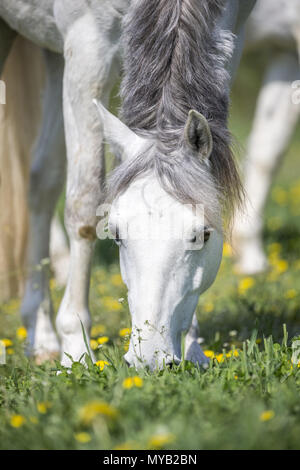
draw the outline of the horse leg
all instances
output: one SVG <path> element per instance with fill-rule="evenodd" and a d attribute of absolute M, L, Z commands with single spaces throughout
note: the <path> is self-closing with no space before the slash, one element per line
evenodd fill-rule
<path fill-rule="evenodd" d="M 262 235 L 263 225 L 263 213 L 274 174 L 279 165 L 280 161 L 286 150 L 299 116 L 299 106 L 293 103 L 292 95 L 293 91 L 292 84 L 299 76 L 299 67 L 297 57 L 291 54 L 284 54 L 277 57 L 268 68 L 265 78 L 263 87 L 259 95 L 253 126 L 249 141 L 245 167 L 245 188 L 247 196 L 247 201 L 245 211 L 246 217 L 240 214 L 235 222 L 234 235 L 235 248 L 238 255 L 238 268 L 241 273 L 253 274 L 264 270 L 268 264 L 263 249 Z"/>
<path fill-rule="evenodd" d="M 70 256 L 69 248 L 67 238 L 64 231 L 63 227 L 59 219 L 58 215 L 55 215 L 52 220 L 50 232 L 50 256 L 51 266 L 54 272 L 55 279 L 58 286 L 65 286 L 67 282 L 69 266 Z"/>
<path fill-rule="evenodd" d="M 190 328 L 187 333 L 185 339 L 185 360 L 191 361 L 195 364 L 201 365 L 205 367 L 209 362 L 209 360 L 204 354 L 200 345 L 197 341 L 199 337 L 199 326 L 197 318 L 196 313 L 194 313 L 192 321 Z"/>
<path fill-rule="evenodd" d="M 64 78 L 64 114 L 67 150 L 67 187 L 65 217 L 65 223 L 70 241 L 70 267 L 66 290 L 55 322 L 62 346 L 62 365 L 70 366 L 69 354 L 74 360 L 78 360 L 87 352 L 86 339 L 89 343 L 89 334 L 91 319 L 88 304 L 88 298 L 92 255 L 96 237 L 96 212 L 104 197 L 104 182 L 105 176 L 102 128 L 93 100 L 98 99 L 107 104 L 113 82 L 115 57 L 118 46 L 118 40 L 116 32 L 116 18 L 107 14 L 105 25 L 98 24 L 91 13 L 84 14 L 73 23 L 69 23 L 68 5 L 61 2 L 57 11 L 58 23 L 64 38 L 65 67 Z M 101 18 L 96 20 L 101 23 Z"/>
<path fill-rule="evenodd" d="M 53 311 L 49 288 L 49 246 L 50 226 L 57 200 L 61 192 L 65 178 L 65 150 L 62 107 L 62 80 L 64 63 L 62 56 L 51 52 L 45 52 L 45 59 L 47 74 L 47 81 L 43 101 L 43 116 L 42 125 L 35 149 L 30 175 L 29 204 L 30 220 L 28 254 L 28 278 L 26 282 L 25 293 L 22 304 L 21 313 L 23 321 L 28 330 L 29 348 L 28 352 L 35 355 L 38 362 L 56 355 L 60 352 L 59 342 L 52 323 Z"/>

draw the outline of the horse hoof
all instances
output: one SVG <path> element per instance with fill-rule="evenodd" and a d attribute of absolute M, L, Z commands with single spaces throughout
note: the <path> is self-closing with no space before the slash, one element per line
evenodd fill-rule
<path fill-rule="evenodd" d="M 208 368 L 209 364 L 210 361 L 208 357 L 206 357 L 197 341 L 195 340 L 190 343 L 191 344 L 186 344 L 186 347 L 185 360 L 189 361 L 195 364 L 200 366 L 205 369 Z"/>

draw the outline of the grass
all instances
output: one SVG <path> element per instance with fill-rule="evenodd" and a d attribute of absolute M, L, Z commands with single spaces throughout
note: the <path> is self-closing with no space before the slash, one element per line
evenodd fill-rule
<path fill-rule="evenodd" d="M 137 372 L 127 368 L 122 361 L 122 346 L 105 346 L 97 354 L 111 365 L 105 365 L 103 370 L 90 362 L 88 369 L 75 361 L 69 374 L 58 365 L 52 368 L 49 364 L 37 367 L 17 353 L 11 356 L 8 365 L 3 366 L 0 391 L 1 403 L 0 426 L 0 449 L 149 449 L 153 448 L 186 449 L 299 449 L 300 417 L 299 388 L 300 384 L 300 368 L 291 364 L 292 349 L 287 346 L 286 336 L 281 344 L 265 338 L 261 348 L 254 333 L 234 354 L 213 359 L 208 370 L 204 372 L 187 362 L 170 370 L 157 371 L 150 374 L 145 370 L 138 373 L 139 381 L 136 381 Z M 136 377 L 130 383 L 127 377 Z M 63 370 L 59 376 L 56 370 Z"/>
<path fill-rule="evenodd" d="M 126 301 L 126 291 L 120 277 L 115 246 L 110 242 L 101 243 L 97 248 L 91 285 L 90 302 L 93 319 L 92 344 L 99 363 L 95 365 L 88 362 L 88 368 L 75 362 L 69 375 L 58 363 L 37 366 L 23 355 L 25 341 L 19 315 L 19 300 L 15 299 L 0 306 L 0 339 L 7 338 L 7 364 L 0 366 L 0 449 L 260 449 L 300 449 L 300 369 L 296 355 L 292 364 L 292 356 L 300 330 L 300 303 L 299 280 L 300 268 L 299 167 L 300 133 L 297 132 L 284 163 L 274 182 L 265 215 L 264 245 L 270 262 L 269 272 L 255 277 L 241 277 L 235 273 L 233 256 L 229 245 L 225 246 L 223 261 L 217 280 L 208 292 L 200 298 L 197 312 L 201 328 L 202 347 L 212 358 L 209 368 L 204 372 L 186 361 L 178 366 L 153 373 L 128 369 L 121 358 L 127 348 L 130 319 Z M 259 83 L 259 77 L 253 78 L 251 64 L 244 63 L 239 80 L 234 90 L 231 126 L 244 145 L 250 126 L 254 102 L 253 97 Z M 52 279 L 51 289 L 56 311 L 63 293 Z M 241 93 L 248 82 L 247 94 Z"/>
<path fill-rule="evenodd" d="M 295 360 L 292 364 L 293 342 L 299 333 L 300 294 L 296 286 L 299 276 L 298 239 L 289 238 L 279 243 L 281 229 L 266 233 L 267 246 L 271 267 L 269 272 L 254 278 L 240 277 L 234 273 L 230 248 L 226 244 L 221 270 L 216 283 L 200 300 L 198 309 L 203 347 L 207 355 L 213 355 L 209 369 L 203 371 L 186 362 L 173 368 L 152 373 L 128 369 L 122 359 L 127 346 L 130 320 L 126 301 L 121 300 L 127 296 L 115 262 L 108 267 L 96 267 L 93 274 L 90 297 L 94 323 L 91 343 L 100 365 L 89 364 L 88 368 L 75 362 L 69 375 L 59 364 L 38 366 L 23 356 L 24 340 L 20 334 L 19 301 L 14 300 L 0 307 L 1 324 L 0 337 L 9 339 L 7 365 L 0 367 L 0 449 L 148 449 L 152 448 L 185 449 L 300 449 L 300 369 Z M 56 310 L 63 293 L 52 279 L 51 287 Z"/>

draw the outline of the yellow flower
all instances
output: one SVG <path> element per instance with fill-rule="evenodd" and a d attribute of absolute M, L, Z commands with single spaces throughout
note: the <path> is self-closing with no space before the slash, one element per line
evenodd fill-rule
<path fill-rule="evenodd" d="M 37 409 L 40 414 L 46 414 L 48 410 L 51 406 L 51 403 L 47 401 L 45 402 L 38 402 L 37 405 Z"/>
<path fill-rule="evenodd" d="M 288 267 L 288 262 L 284 260 L 280 259 L 276 253 L 274 253 L 269 256 L 269 261 L 273 268 L 273 271 L 270 273 L 269 278 L 271 280 L 276 280 L 280 274 L 281 274 L 287 271 Z"/>
<path fill-rule="evenodd" d="M 102 371 L 104 370 L 105 366 L 109 366 L 110 365 L 109 362 L 102 360 L 100 360 L 95 363 L 100 369 Z"/>
<path fill-rule="evenodd" d="M 154 435 L 149 439 L 148 443 L 148 447 L 151 449 L 160 449 L 173 442 L 176 438 L 177 437 L 173 434 L 169 433 L 165 433 L 161 434 Z"/>
<path fill-rule="evenodd" d="M 288 262 L 284 260 L 279 260 L 277 264 L 276 265 L 276 269 L 279 274 L 286 272 L 288 268 Z"/>
<path fill-rule="evenodd" d="M 226 257 L 232 257 L 233 252 L 232 248 L 228 243 L 224 243 L 223 248 L 223 256 Z"/>
<path fill-rule="evenodd" d="M 109 337 L 105 336 L 101 336 L 103 337 L 99 337 L 97 340 L 98 344 L 102 345 L 108 342 L 109 341 Z"/>
<path fill-rule="evenodd" d="M 137 376 L 135 376 L 134 378 L 133 376 L 133 381 L 135 386 L 141 388 L 143 385 L 143 379 Z"/>
<path fill-rule="evenodd" d="M 10 339 L 4 338 L 5 339 L 1 339 L 1 341 L 4 345 L 6 348 L 13 345 L 12 341 Z"/>
<path fill-rule="evenodd" d="M 216 359 L 219 363 L 224 362 L 224 354 L 221 353 L 221 354 L 216 355 L 215 357 Z"/>
<path fill-rule="evenodd" d="M 235 380 L 238 380 L 238 376 L 236 374 L 234 377 Z"/>
<path fill-rule="evenodd" d="M 98 342 L 96 340 L 92 339 L 90 341 L 90 345 L 92 350 L 96 350 L 98 347 Z"/>
<path fill-rule="evenodd" d="M 293 366 L 298 366 L 296 367 L 300 368 L 300 361 L 298 362 L 293 362 L 293 360 L 291 360 L 291 369 L 293 369 Z"/>
<path fill-rule="evenodd" d="M 79 432 L 81 433 L 76 433 L 74 436 L 77 441 L 81 443 L 87 443 L 91 441 L 91 437 L 89 433 L 85 432 Z"/>
<path fill-rule="evenodd" d="M 111 297 L 107 296 L 105 297 L 103 297 L 102 302 L 103 300 L 103 305 L 109 310 L 115 311 L 119 311 L 122 310 L 122 306 L 118 301 Z"/>
<path fill-rule="evenodd" d="M 251 288 L 255 283 L 254 279 L 251 277 L 248 277 L 241 279 L 239 283 L 238 289 L 240 294 L 242 294 Z"/>
<path fill-rule="evenodd" d="M 274 411 L 272 410 L 267 410 L 263 412 L 262 412 L 260 416 L 260 421 L 264 422 L 267 421 L 271 420 L 275 415 Z"/>
<path fill-rule="evenodd" d="M 127 377 L 123 382 L 123 388 L 127 389 L 131 389 L 132 387 L 136 387 L 141 388 L 143 385 L 143 379 L 137 376 L 133 376 L 135 377 Z"/>
<path fill-rule="evenodd" d="M 130 342 L 130 340 L 129 340 L 125 342 L 123 348 L 125 352 L 127 352 L 129 348 Z"/>
<path fill-rule="evenodd" d="M 94 337 L 100 336 L 100 335 L 105 333 L 106 329 L 106 327 L 104 325 L 100 324 L 96 325 L 94 325 L 91 329 L 91 336 Z"/>
<path fill-rule="evenodd" d="M 83 423 L 87 425 L 91 424 L 96 417 L 101 416 L 105 416 L 109 418 L 115 418 L 117 415 L 117 410 L 113 407 L 105 402 L 96 400 L 90 402 L 85 405 L 80 409 L 79 414 L 80 419 Z"/>
<path fill-rule="evenodd" d="M 294 289 L 288 289 L 290 290 L 286 291 L 285 296 L 286 299 L 292 299 L 296 297 L 297 295 L 297 291 Z"/>
<path fill-rule="evenodd" d="M 24 425 L 26 421 L 26 419 L 21 415 L 12 415 L 10 421 L 11 426 L 15 428 L 18 428 Z"/>
<path fill-rule="evenodd" d="M 22 326 L 17 329 L 16 334 L 17 338 L 22 341 L 23 339 L 24 341 L 27 337 L 27 332 L 26 328 Z"/>
<path fill-rule="evenodd" d="M 120 274 L 116 274 L 111 276 L 111 282 L 114 286 L 118 286 L 117 287 L 122 285 L 123 283 L 122 278 Z"/>
<path fill-rule="evenodd" d="M 130 335 L 131 333 L 131 328 L 124 328 L 119 331 L 119 336 L 121 337 L 125 337 Z"/>
<path fill-rule="evenodd" d="M 205 350 L 204 353 L 205 356 L 209 358 L 214 358 L 215 356 L 214 352 L 211 350 Z"/>
<path fill-rule="evenodd" d="M 212 312 L 214 308 L 214 304 L 211 302 L 207 302 L 205 303 L 203 308 L 206 313 L 208 313 Z"/>
<path fill-rule="evenodd" d="M 239 354 L 238 350 L 232 350 L 230 351 L 226 354 L 227 359 L 228 358 L 229 358 L 233 356 L 234 357 L 238 357 L 239 355 Z"/>
<path fill-rule="evenodd" d="M 7 348 L 6 352 L 9 356 L 10 355 L 14 354 L 14 349 L 12 348 Z"/>

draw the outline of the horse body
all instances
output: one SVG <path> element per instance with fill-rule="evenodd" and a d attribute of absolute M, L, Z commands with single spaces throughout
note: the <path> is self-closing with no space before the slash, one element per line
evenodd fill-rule
<path fill-rule="evenodd" d="M 29 1 L 1 1 L 0 15 L 12 29 L 1 27 L 0 36 L 4 45 L 0 50 L 0 69 L 3 64 L 14 38 L 14 29 L 48 50 L 45 56 L 48 73 L 47 92 L 44 97 L 44 120 L 36 148 L 31 178 L 31 227 L 29 247 L 29 262 L 35 265 L 48 256 L 50 223 L 64 173 L 61 158 L 65 150 L 58 144 L 63 134 L 63 126 L 57 121 L 62 100 L 67 152 L 67 191 L 65 221 L 70 240 L 70 268 L 67 286 L 56 322 L 59 341 L 52 325 L 52 308 L 49 294 L 47 270 L 35 271 L 28 280 L 22 308 L 23 319 L 28 329 L 31 349 L 38 356 L 51 355 L 61 350 L 63 364 L 70 365 L 64 351 L 77 360 L 86 352 L 81 326 L 88 332 L 90 327 L 90 316 L 88 308 L 88 292 L 92 253 L 95 240 L 96 212 L 104 197 L 103 129 L 105 122 L 99 120 L 93 99 L 107 104 L 111 88 L 119 71 L 121 24 L 124 14 L 128 11 L 129 15 L 139 7 L 138 1 L 115 0 Z M 156 362 L 155 351 L 159 350 L 159 366 L 173 358 L 180 360 L 181 354 L 178 342 L 181 331 L 189 328 L 198 296 L 214 279 L 221 257 L 221 235 L 210 221 L 209 241 L 202 252 L 187 255 L 186 239 L 173 243 L 153 245 L 149 242 L 133 243 L 128 239 L 129 250 L 121 249 L 121 268 L 129 289 L 130 307 L 132 312 L 135 332 L 163 313 L 164 320 L 161 326 L 167 331 L 167 335 L 154 335 L 147 330 L 141 354 L 137 354 L 133 336 L 131 343 L 129 362 L 135 365 L 141 362 L 153 368 Z M 186 102 L 181 111 L 180 104 L 186 96 L 174 93 L 172 99 L 178 113 L 176 126 L 177 144 L 170 152 L 183 151 L 201 175 L 205 187 L 205 173 L 209 179 L 210 169 L 211 140 L 226 141 L 226 103 L 229 85 L 218 80 L 218 86 L 212 92 L 217 92 L 225 109 L 218 118 L 223 122 L 219 130 L 214 119 L 219 107 L 210 110 L 210 103 L 203 100 L 203 112 L 207 118 L 195 111 L 188 114 L 191 103 Z M 242 32 L 245 19 L 255 1 L 240 1 L 227 2 L 222 24 L 237 32 Z M 109 131 L 108 137 L 128 136 L 133 146 L 146 145 L 153 139 L 153 130 L 130 125 L 136 129 L 129 129 L 118 121 L 117 129 Z M 136 280 L 147 273 L 147 259 L 144 254 L 150 250 L 162 253 L 151 266 L 152 295 L 148 297 L 146 318 L 142 315 L 140 292 L 146 292 Z M 194 6 L 188 1 L 170 3 L 158 2 L 164 9 L 173 8 L 173 13 L 169 11 L 169 24 L 163 34 L 175 30 L 175 45 L 178 24 L 185 19 L 180 16 Z M 169 120 L 166 107 L 161 117 L 164 122 L 155 149 L 169 141 L 165 137 L 174 123 L 173 118 Z M 147 180 L 167 206 L 174 198 L 157 180 L 156 174 L 156 181 Z M 132 182 L 114 202 L 118 205 L 122 197 L 127 198 L 127 207 L 134 207 L 136 183 Z M 216 0 L 201 11 L 212 26 L 222 1 Z M 188 338 L 195 362 L 202 363 L 204 358 L 194 336 L 194 326 Z M 224 74 L 225 67 L 230 70 L 231 60 L 220 55 L 217 62 L 209 66 L 219 74 Z M 220 160 L 213 156 L 211 160 L 214 172 L 220 179 L 227 171 L 221 166 L 222 148 L 214 145 L 220 152 Z M 177 268 L 172 275 L 176 279 L 162 290 L 169 269 L 178 258 Z M 160 20 L 154 7 L 147 21 Z M 164 311 L 157 307 L 160 296 L 165 303 Z M 226 156 L 227 148 L 224 144 L 224 161 L 227 166 L 231 158 Z M 218 46 L 211 35 L 211 46 L 216 54 Z M 142 96 L 137 87 L 135 97 L 137 104 Z M 211 193 L 218 192 L 210 178 Z M 207 206 L 208 214 L 213 201 L 211 197 Z M 168 76 L 170 70 L 167 63 L 164 72 Z M 141 160 L 135 154 L 134 166 Z M 164 87 L 163 95 L 173 88 Z M 64 64 L 58 52 L 64 52 Z M 205 226 L 198 229 L 205 236 Z M 189 48 L 188 34 L 184 45 Z M 63 76 L 63 87 L 57 86 Z M 137 200 L 144 201 L 141 192 Z M 136 50 L 130 52 L 133 60 Z M 147 170 L 144 176 L 151 179 L 149 175 Z M 192 74 L 198 71 L 193 67 Z M 161 48 L 167 44 L 162 41 Z"/>

